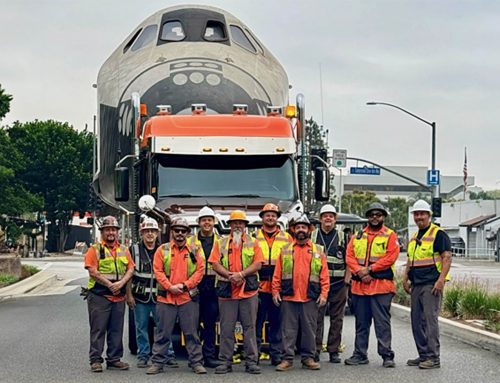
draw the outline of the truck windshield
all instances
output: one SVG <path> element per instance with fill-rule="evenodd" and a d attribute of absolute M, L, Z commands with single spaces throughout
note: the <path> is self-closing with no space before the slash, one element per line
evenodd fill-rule
<path fill-rule="evenodd" d="M 286 201 L 296 199 L 296 191 L 293 161 L 287 156 L 274 155 L 270 156 L 220 156 L 164 155 L 158 158 L 159 164 L 158 197 L 202 197 L 269 198 Z"/>

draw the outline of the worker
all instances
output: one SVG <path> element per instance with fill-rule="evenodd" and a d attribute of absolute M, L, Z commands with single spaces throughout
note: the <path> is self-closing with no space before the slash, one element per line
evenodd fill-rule
<path fill-rule="evenodd" d="M 408 360 L 407 364 L 411 366 L 417 366 L 422 369 L 432 369 L 440 367 L 440 350 L 438 318 L 440 312 L 445 282 L 449 279 L 449 272 L 452 260 L 451 242 L 447 234 L 439 227 L 431 222 L 432 211 L 428 203 L 423 200 L 417 200 L 410 210 L 419 231 L 413 235 L 408 245 L 408 257 L 403 282 L 404 289 L 411 295 L 411 319 L 413 335 L 419 356 L 415 359 Z"/>
<path fill-rule="evenodd" d="M 106 359 L 106 368 L 112 370 L 129 370 L 129 364 L 122 361 L 123 353 L 123 341 L 122 343 L 126 293 L 126 286 L 133 274 L 134 268 L 134 263 L 127 248 L 118 242 L 118 234 L 120 227 L 116 218 L 112 216 L 105 216 L 100 227 L 101 241 L 92 245 L 85 254 L 84 265 L 90 275 L 88 285 L 89 293 L 87 297 L 90 327 L 90 346 L 89 357 L 92 372 L 103 372 L 102 366 L 103 360 L 102 356 L 105 340 L 107 344 Z"/>
<path fill-rule="evenodd" d="M 218 300 L 215 291 L 215 273 L 211 265 L 208 261 L 215 243 L 219 240 L 219 236 L 215 233 L 214 228 L 216 221 L 216 216 L 214 211 L 206 205 L 199 211 L 197 220 L 200 229 L 197 234 L 188 238 L 188 247 L 193 248 L 195 247 L 200 250 L 205 262 L 205 269 L 203 277 L 198 287 L 200 294 L 200 322 L 202 346 L 205 367 L 214 368 L 221 364 L 216 355 L 215 343 L 216 337 L 215 327 L 218 316 Z"/>
<path fill-rule="evenodd" d="M 267 319 L 268 325 L 267 337 L 269 345 L 269 354 L 272 366 L 276 366 L 281 363 L 282 355 L 282 346 L 280 309 L 272 302 L 272 279 L 276 263 L 281 250 L 284 246 L 292 241 L 291 236 L 286 232 L 281 230 L 278 226 L 278 220 L 281 215 L 278 206 L 272 203 L 267 203 L 263 208 L 259 214 L 262 220 L 262 227 L 257 232 L 256 238 L 262 251 L 265 261 L 259 272 L 260 285 L 259 286 L 259 307 L 258 309 L 256 330 L 260 359 L 264 359 L 261 349 L 263 329 L 263 325 Z"/>
<path fill-rule="evenodd" d="M 326 255 L 330 280 L 330 286 L 328 298 L 328 305 L 319 308 L 318 321 L 316 336 L 316 353 L 315 360 L 319 362 L 319 357 L 323 347 L 324 320 L 326 311 L 328 306 L 330 324 L 328 333 L 327 348 L 330 363 L 340 363 L 339 351 L 341 344 L 341 339 L 343 324 L 344 312 L 348 294 L 348 285 L 350 282 L 350 272 L 346 270 L 345 255 L 345 248 L 341 246 L 338 232 L 335 227 L 336 224 L 337 212 L 334 206 L 330 204 L 325 204 L 320 210 L 320 227 L 314 230 L 311 237 L 312 242 L 322 246 Z"/>
<path fill-rule="evenodd" d="M 127 285 L 127 300 L 129 307 L 133 312 L 137 343 L 138 348 L 137 353 L 138 360 L 137 365 L 138 368 L 144 368 L 149 367 L 150 349 L 149 333 L 150 317 L 158 328 L 158 320 L 156 314 L 157 292 L 157 282 L 153 270 L 153 257 L 160 244 L 158 240 L 159 228 L 157 221 L 150 217 L 145 217 L 140 225 L 140 231 L 141 239 L 140 243 L 132 245 L 129 249 L 135 264 L 134 275 Z M 168 358 L 166 365 L 169 367 L 178 367 L 171 342 L 170 343 L 167 356 Z"/>
<path fill-rule="evenodd" d="M 255 328 L 258 308 L 258 295 L 259 282 L 257 273 L 260 269 L 264 261 L 261 249 L 257 240 L 244 232 L 248 222 L 245 211 L 235 210 L 230 213 L 228 221 L 230 228 L 230 234 L 219 241 L 213 250 L 209 260 L 217 274 L 216 281 L 216 292 L 219 300 L 220 322 L 220 347 L 219 358 L 223 363 L 214 369 L 216 374 L 225 374 L 232 371 L 232 360 L 234 348 L 234 332 L 236 323 L 239 317 L 243 328 L 244 346 L 246 372 L 252 374 L 261 374 L 258 364 L 258 353 Z"/>
<path fill-rule="evenodd" d="M 346 259 L 349 268 L 352 274 L 352 301 L 354 309 L 356 334 L 355 339 L 355 349 L 352 356 L 344 361 L 346 365 L 359 365 L 369 363 L 367 353 L 371 324 L 373 319 L 378 345 L 378 352 L 383 360 L 383 366 L 387 368 L 395 368 L 394 353 L 391 347 L 391 335 L 390 310 L 392 298 L 396 291 L 394 280 L 394 266 L 399 254 L 400 249 L 398 245 L 396 233 L 384 225 L 384 220 L 388 213 L 381 203 L 372 203 L 367 209 L 365 214 L 368 219 L 368 225 L 354 236 L 348 244 Z"/>
<path fill-rule="evenodd" d="M 198 333 L 199 317 L 199 292 L 197 287 L 203 277 L 205 264 L 201 252 L 187 246 L 186 239 L 191 229 L 184 218 L 176 217 L 171 221 L 172 240 L 158 248 L 154 256 L 153 267 L 154 273 L 158 283 L 158 298 L 157 309 L 158 325 L 153 346 L 152 365 L 147 371 L 148 376 L 163 372 L 167 361 L 167 353 L 175 323 L 178 319 L 186 344 L 186 348 L 188 355 L 189 365 L 195 374 L 206 374 L 206 370 L 203 366 L 202 348 Z"/>
<path fill-rule="evenodd" d="M 303 368 L 313 370 L 320 370 L 320 363 L 314 360 L 316 348 L 315 341 L 318 312 L 318 307 L 326 306 L 329 289 L 329 278 L 326 257 L 321 247 L 309 240 L 313 227 L 306 216 L 302 216 L 293 222 L 291 226 L 295 236 L 294 241 L 284 246 L 277 261 L 272 283 L 273 302 L 277 306 L 281 306 L 282 322 L 282 331 L 284 354 L 282 362 L 276 367 L 276 371 L 286 371 L 292 368 L 295 354 L 295 346 L 300 325 L 301 331 L 301 359 Z"/>

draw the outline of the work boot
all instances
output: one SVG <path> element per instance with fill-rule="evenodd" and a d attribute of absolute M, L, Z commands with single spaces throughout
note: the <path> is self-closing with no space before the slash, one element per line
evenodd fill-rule
<path fill-rule="evenodd" d="M 154 365 L 150 366 L 146 372 L 146 374 L 150 375 L 154 375 L 165 372 L 163 366 L 161 366 L 153 364 Z"/>
<path fill-rule="evenodd" d="M 195 374 L 206 374 L 207 372 L 207 370 L 200 364 L 198 364 L 194 366 L 193 365 L 192 369 Z"/>
<path fill-rule="evenodd" d="M 112 370 L 128 370 L 130 366 L 129 365 L 129 364 L 122 361 L 117 361 L 115 362 L 107 362 L 107 369 Z"/>
<path fill-rule="evenodd" d="M 440 368 L 440 361 L 428 359 L 429 360 L 421 361 L 418 365 L 420 369 L 431 369 Z"/>
<path fill-rule="evenodd" d="M 383 367 L 388 368 L 394 368 L 396 365 L 393 359 L 388 358 L 383 360 Z"/>
<path fill-rule="evenodd" d="M 223 361 L 218 360 L 214 358 L 205 358 L 204 362 L 204 366 L 208 368 L 215 368 L 223 363 L 221 362 Z"/>
<path fill-rule="evenodd" d="M 409 366 L 419 366 L 420 363 L 424 361 L 424 359 L 418 357 L 414 359 L 411 359 L 407 360 L 406 364 Z"/>
<path fill-rule="evenodd" d="M 276 370 L 277 371 L 285 371 L 289 370 L 293 368 L 293 361 L 286 360 L 282 360 L 280 364 L 277 365 Z"/>
<path fill-rule="evenodd" d="M 329 362 L 332 363 L 340 363 L 341 361 L 340 357 L 339 356 L 338 352 L 334 352 L 329 354 Z"/>
<path fill-rule="evenodd" d="M 147 360 L 141 359 L 139 359 L 137 363 L 137 368 L 148 368 L 150 366 Z"/>
<path fill-rule="evenodd" d="M 315 363 L 316 362 L 320 362 L 320 354 L 318 353 L 316 353 L 313 359 Z"/>
<path fill-rule="evenodd" d="M 303 369 L 316 370 L 320 370 L 320 363 L 316 362 L 313 358 L 308 358 L 302 361 L 302 367 Z"/>
<path fill-rule="evenodd" d="M 225 374 L 231 372 L 232 372 L 232 366 L 225 363 L 220 365 L 215 368 L 215 374 Z"/>
<path fill-rule="evenodd" d="M 261 374 L 261 370 L 259 366 L 257 365 L 247 365 L 245 369 L 246 372 L 250 374 Z"/>
<path fill-rule="evenodd" d="M 166 362 L 165 366 L 169 368 L 178 368 L 179 366 L 178 362 L 174 359 L 170 359 Z"/>
<path fill-rule="evenodd" d="M 369 362 L 368 358 L 357 355 L 354 355 L 344 361 L 345 364 L 347 365 L 351 365 L 355 366 L 356 365 L 368 364 Z"/>
<path fill-rule="evenodd" d="M 90 365 L 92 373 L 93 372 L 103 372 L 102 364 L 99 362 L 95 362 Z"/>
<path fill-rule="evenodd" d="M 282 361 L 282 359 L 280 358 L 271 358 L 271 365 L 274 366 L 278 366 Z"/>

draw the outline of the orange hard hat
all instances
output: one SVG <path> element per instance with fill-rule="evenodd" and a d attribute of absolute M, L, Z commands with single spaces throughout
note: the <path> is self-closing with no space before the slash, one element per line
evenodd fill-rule
<path fill-rule="evenodd" d="M 264 205 L 264 206 L 259 214 L 259 216 L 262 218 L 265 212 L 273 212 L 277 214 L 278 218 L 281 216 L 281 213 L 278 206 L 276 204 L 270 203 L 268 203 Z"/>
<path fill-rule="evenodd" d="M 229 218 L 227 221 L 228 223 L 232 221 L 243 221 L 248 224 L 249 221 L 247 219 L 246 214 L 244 211 L 240 210 L 233 210 L 230 214 Z"/>

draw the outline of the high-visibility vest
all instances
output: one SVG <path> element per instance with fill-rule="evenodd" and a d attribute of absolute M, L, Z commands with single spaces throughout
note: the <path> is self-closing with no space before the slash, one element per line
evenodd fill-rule
<path fill-rule="evenodd" d="M 368 234 L 366 229 L 361 232 L 359 232 L 353 241 L 353 248 L 355 257 L 359 265 L 366 266 L 373 264 L 387 255 L 387 249 L 389 238 L 394 231 L 384 226 L 382 230 L 374 236 L 368 248 Z M 394 276 L 395 267 L 394 263 L 391 267 L 385 270 L 369 273 L 373 278 L 380 279 L 386 279 L 393 280 Z M 353 275 L 353 279 L 359 280 L 359 277 Z"/>
<path fill-rule="evenodd" d="M 289 243 L 282 248 L 281 257 L 282 274 L 281 279 L 281 295 L 286 296 L 293 296 L 294 294 L 293 278 L 294 260 L 294 256 L 293 252 L 294 248 L 293 243 Z M 308 297 L 312 299 L 317 299 L 319 296 L 321 291 L 320 280 L 320 274 L 322 269 L 321 246 L 311 242 L 312 250 L 308 288 Z"/>
<path fill-rule="evenodd" d="M 116 257 L 113 256 L 109 248 L 100 243 L 97 243 L 92 245 L 98 258 L 98 271 L 102 276 L 112 282 L 120 281 L 124 276 L 127 270 L 128 260 L 126 247 L 119 245 L 116 249 L 115 253 Z M 114 295 L 108 288 L 97 281 L 93 277 L 89 277 L 88 288 L 98 295 Z M 120 292 L 125 293 L 125 288 Z"/>
<path fill-rule="evenodd" d="M 330 278 L 344 278 L 346 270 L 346 265 L 344 257 L 344 253 L 340 250 L 339 250 L 340 246 L 337 246 L 337 253 L 340 251 L 342 255 L 341 257 L 335 256 L 336 255 L 331 255 L 323 248 L 326 256 L 329 273 Z M 318 234 L 320 229 L 315 229 L 311 235 L 311 241 L 317 244 L 322 247 L 324 247 L 318 243 Z"/>
<path fill-rule="evenodd" d="M 257 232 L 256 238 L 262 251 L 264 258 L 266 262 L 262 266 L 262 267 L 259 271 L 260 280 L 265 280 L 269 281 L 272 280 L 273 275 L 277 259 L 278 259 L 282 248 L 286 245 L 292 241 L 292 237 L 288 233 L 278 230 L 278 233 L 275 237 L 272 245 L 270 248 L 269 246 L 264 233 L 262 229 L 259 229 Z"/>
<path fill-rule="evenodd" d="M 408 244 L 407 252 L 410 263 L 410 267 L 414 267 L 435 266 L 438 272 L 441 273 L 442 269 L 442 257 L 438 252 L 434 252 L 434 242 L 438 232 L 443 229 L 432 223 L 421 239 L 417 241 L 417 233 L 414 234 Z M 446 281 L 450 279 L 449 274 L 445 276 Z"/>
<path fill-rule="evenodd" d="M 241 261 L 243 270 L 250 266 L 253 262 L 255 250 L 254 252 L 254 248 L 256 239 L 249 235 L 246 235 L 246 239 L 242 242 Z M 230 243 L 229 236 L 223 238 L 219 240 L 220 260 L 220 264 L 227 270 L 229 270 L 229 247 Z M 219 281 L 229 282 L 228 280 L 217 274 L 216 281 L 216 286 Z"/>
<path fill-rule="evenodd" d="M 161 246 L 161 253 L 163 257 L 164 272 L 168 279 L 170 278 L 171 272 L 171 262 L 173 254 L 173 243 L 166 243 Z M 188 247 L 189 251 L 188 257 L 187 278 L 192 276 L 196 270 L 197 266 L 195 249 L 192 249 Z M 158 283 L 158 295 L 165 297 L 166 296 L 166 292 L 162 286 Z"/>
<path fill-rule="evenodd" d="M 141 254 L 141 250 L 146 253 L 146 249 L 144 243 L 134 244 L 130 249 L 135 265 L 134 272 L 131 283 L 132 287 L 132 292 L 136 300 L 142 303 L 147 303 L 151 302 L 156 303 L 157 285 L 157 281 L 153 269 L 153 259 L 149 259 L 149 264 L 144 261 L 144 257 Z M 153 253 L 154 254 L 158 246 L 155 245 Z M 146 268 L 147 264 L 150 268 Z M 146 258 L 147 254 L 145 254 Z"/>
<path fill-rule="evenodd" d="M 213 269 L 212 264 L 208 262 L 210 255 L 211 254 L 205 255 L 204 250 L 201 242 L 196 235 L 194 235 L 187 238 L 187 240 L 186 245 L 187 243 L 188 248 L 192 249 L 196 252 L 200 251 L 200 252 L 203 257 L 205 261 L 205 275 L 211 276 L 215 276 L 216 274 L 214 270 Z M 214 237 L 213 242 L 214 246 L 219 239 L 218 235 L 214 233 Z"/>

